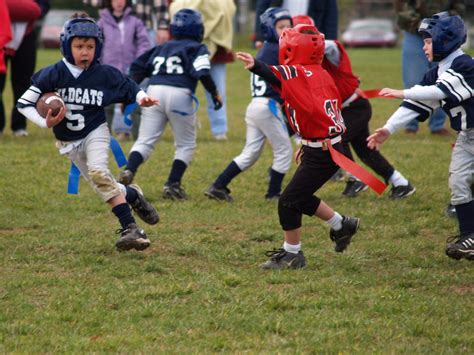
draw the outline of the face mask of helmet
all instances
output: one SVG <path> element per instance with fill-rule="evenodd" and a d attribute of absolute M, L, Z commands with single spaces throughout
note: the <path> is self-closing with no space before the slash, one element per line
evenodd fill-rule
<path fill-rule="evenodd" d="M 201 14 L 197 11 L 190 9 L 182 9 L 175 14 L 172 21 L 170 25 L 170 31 L 174 38 L 179 39 L 188 38 L 193 39 L 199 42 L 203 41 L 204 28 Z"/>
<path fill-rule="evenodd" d="M 307 25 L 298 25 L 294 27 L 284 30 L 279 41 L 279 64 L 290 65 L 299 64 L 304 65 L 317 64 L 321 64 L 324 56 L 325 46 L 324 35 L 318 31 L 315 26 Z"/>
<path fill-rule="evenodd" d="M 93 63 L 96 63 L 100 57 L 103 44 L 103 37 L 102 30 L 97 25 L 93 19 L 89 18 L 77 18 L 67 21 L 64 25 L 63 30 L 60 36 L 60 49 L 62 54 L 67 61 L 72 64 L 75 65 L 74 59 L 72 54 L 71 45 L 72 40 L 74 37 L 93 38 L 95 39 L 96 45 L 95 54 L 93 59 Z"/>
<path fill-rule="evenodd" d="M 441 61 L 458 48 L 466 41 L 467 33 L 463 20 L 458 16 L 450 16 L 448 12 L 442 12 L 434 15 L 430 18 L 423 19 L 419 27 L 418 32 L 425 38 L 432 38 L 433 48 L 433 60 L 437 62 Z"/>

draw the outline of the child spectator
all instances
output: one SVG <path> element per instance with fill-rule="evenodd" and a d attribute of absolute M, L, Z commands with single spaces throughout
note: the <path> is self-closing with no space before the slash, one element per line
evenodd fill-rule
<path fill-rule="evenodd" d="M 450 119 L 451 127 L 459 133 L 453 151 L 449 171 L 449 184 L 451 191 L 451 202 L 455 207 L 457 217 L 459 225 L 459 235 L 449 238 L 445 251 L 448 256 L 455 259 L 465 258 L 469 260 L 474 260 L 474 202 L 471 187 L 474 180 L 474 59 L 459 48 L 466 40 L 466 30 L 463 20 L 458 16 L 451 16 L 446 12 L 441 12 L 423 20 L 420 25 L 419 32 L 424 40 L 423 51 L 430 62 L 440 62 L 427 73 L 419 84 L 409 89 L 401 90 L 386 88 L 379 93 L 387 97 L 394 97 L 404 99 L 400 107 L 389 119 L 383 128 L 377 129 L 374 134 L 368 137 L 368 144 L 370 148 L 376 149 L 396 131 L 402 128 L 412 119 L 423 121 L 427 120 L 437 107 L 442 107 Z"/>
<path fill-rule="evenodd" d="M 163 197 L 175 200 L 185 200 L 187 196 L 181 184 L 181 180 L 193 156 L 196 146 L 196 118 L 193 103 L 193 96 L 199 79 L 202 83 L 206 90 L 212 94 L 216 111 L 223 106 L 213 80 L 210 75 L 209 53 L 206 46 L 202 42 L 204 31 L 201 14 L 195 10 L 187 9 L 182 9 L 175 14 L 170 26 L 173 39 L 148 51 L 132 63 L 129 73 L 136 82 L 141 82 L 144 78 L 149 77 L 148 95 L 161 101 L 161 106 L 142 110 L 141 120 L 138 138 L 131 150 L 126 168 L 119 176 L 119 181 L 126 185 L 132 182 L 139 166 L 150 157 L 155 144 L 159 141 L 169 121 L 173 131 L 176 149 L 174 159 L 168 179 L 163 188 Z"/>
<path fill-rule="evenodd" d="M 253 165 L 258 159 L 262 152 L 266 138 L 272 146 L 274 159 L 270 172 L 270 179 L 268 189 L 265 198 L 269 200 L 278 199 L 280 195 L 283 178 L 291 166 L 292 154 L 292 148 L 280 106 L 283 102 L 279 94 L 272 89 L 271 85 L 257 75 L 251 74 L 252 101 L 248 105 L 245 118 L 247 129 L 245 145 L 240 155 L 235 157 L 204 194 L 213 199 L 231 202 L 233 199 L 227 186 L 236 176 Z M 281 33 L 292 25 L 290 13 L 284 9 L 276 7 L 267 9 L 261 16 L 261 25 L 265 40 L 264 44 L 255 58 L 269 65 L 278 65 L 278 40 Z"/>
<path fill-rule="evenodd" d="M 105 1 L 106 8 L 100 11 L 100 18 L 97 24 L 102 30 L 104 37 L 104 41 L 101 59 L 101 63 L 110 65 L 120 70 L 123 74 L 127 73 L 131 63 L 139 56 L 151 48 L 147 31 L 142 21 L 133 15 L 132 16 L 131 0 L 109 0 Z M 130 139 L 132 131 L 132 127 L 125 124 L 122 111 L 122 106 L 116 103 L 115 110 L 113 105 L 106 109 L 107 121 L 112 123 L 111 125 L 112 131 L 117 137 L 121 141 Z"/>
<path fill-rule="evenodd" d="M 321 66 L 324 54 L 324 36 L 312 25 L 297 25 L 296 27 L 284 30 L 279 41 L 279 65 L 270 67 L 260 61 L 256 60 L 248 53 L 237 53 L 237 58 L 245 62 L 245 68 L 260 76 L 279 89 L 292 127 L 302 138 L 302 145 L 299 155 L 301 161 L 292 179 L 283 192 L 278 202 L 278 212 L 281 226 L 284 232 L 284 241 L 283 248 L 268 252 L 269 260 L 260 266 L 264 269 L 281 269 L 288 268 L 295 269 L 304 267 L 306 263 L 301 247 L 301 235 L 302 215 L 316 216 L 322 219 L 331 227 L 330 237 L 335 243 L 335 252 L 344 252 L 359 227 L 359 218 L 342 216 L 314 194 L 319 188 L 323 186 L 338 169 L 331 156 L 343 151 L 341 136 L 345 129 L 340 110 L 340 95 L 331 77 Z"/>
<path fill-rule="evenodd" d="M 141 190 L 137 185 L 125 186 L 118 184 L 108 170 L 108 160 L 110 136 L 105 119 L 104 106 L 118 102 L 131 103 L 136 101 L 142 106 L 156 105 L 160 102 L 149 97 L 131 80 L 111 66 L 99 64 L 97 60 L 101 54 L 103 39 L 102 32 L 95 22 L 84 13 L 73 15 L 72 19 L 66 22 L 61 37 L 61 51 L 64 58 L 56 63 L 45 68 L 33 75 L 32 84 L 19 100 L 17 106 L 20 112 L 40 127 L 53 129 L 60 154 L 67 155 L 95 191 L 106 202 L 111 206 L 122 227 L 116 246 L 119 250 L 127 250 L 131 249 L 144 250 L 151 244 L 144 230 L 138 227 L 127 203 L 128 202 L 140 218 L 149 224 L 157 224 L 160 218 L 154 207 L 145 199 Z M 55 116 L 48 112 L 46 119 L 40 116 L 35 106 L 41 94 L 57 91 L 66 103 L 67 109 L 63 109 Z"/>

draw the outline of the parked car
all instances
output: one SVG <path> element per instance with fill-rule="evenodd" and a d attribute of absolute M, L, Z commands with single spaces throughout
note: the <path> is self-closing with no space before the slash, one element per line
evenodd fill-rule
<path fill-rule="evenodd" d="M 40 32 L 39 41 L 40 46 L 47 48 L 60 48 L 60 34 L 62 31 L 64 23 L 71 18 L 71 16 L 79 10 L 66 9 L 60 10 L 53 9 L 48 12 L 45 18 Z"/>
<path fill-rule="evenodd" d="M 392 47 L 396 45 L 398 40 L 398 36 L 393 23 L 390 19 L 383 19 L 369 18 L 367 19 L 354 20 L 349 23 L 347 30 L 342 33 L 341 41 L 345 46 L 352 47 Z"/>

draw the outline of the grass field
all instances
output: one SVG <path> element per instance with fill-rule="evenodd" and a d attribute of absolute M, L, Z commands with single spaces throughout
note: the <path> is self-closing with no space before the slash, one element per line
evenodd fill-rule
<path fill-rule="evenodd" d="M 328 237 L 328 227 L 314 218 L 304 217 L 303 246 L 309 266 L 300 271 L 262 272 L 257 265 L 265 260 L 264 251 L 281 246 L 282 238 L 275 204 L 264 201 L 271 156 L 269 147 L 253 168 L 236 178 L 230 185 L 236 202 L 230 205 L 208 200 L 202 193 L 218 174 L 243 147 L 245 136 L 244 112 L 250 99 L 249 76 L 238 62 L 228 68 L 229 141 L 213 141 L 202 104 L 199 114 L 201 125 L 195 159 L 187 172 L 183 184 L 191 199 L 180 204 L 161 199 L 161 189 L 167 177 L 174 151 L 172 136 L 169 130 L 137 177 L 137 181 L 160 211 L 162 222 L 146 229 L 153 244 L 146 252 L 117 252 L 114 247 L 118 225 L 110 211 L 82 180 L 78 196 L 66 195 L 69 162 L 55 150 L 52 133 L 29 124 L 29 138 L 13 138 L 7 128 L 0 141 L 0 352 L 32 353 L 115 352 L 216 353 L 474 353 L 473 327 L 474 264 L 464 261 L 457 262 L 444 256 L 445 239 L 458 231 L 456 221 L 443 216 L 449 198 L 447 175 L 453 138 L 431 136 L 425 123 L 417 136 L 395 135 L 383 147 L 384 154 L 417 188 L 416 194 L 403 201 L 390 201 L 386 192 L 381 198 L 368 191 L 355 200 L 341 197 L 344 183 L 328 183 L 318 194 L 340 212 L 361 217 L 361 229 L 346 253 L 337 256 Z M 356 73 L 361 77 L 363 89 L 401 85 L 400 49 L 350 50 Z M 374 111 L 372 129 L 381 126 L 398 105 L 397 100 L 372 100 Z M 41 50 L 38 67 L 51 63 L 59 57 L 58 52 Z M 11 109 L 11 93 L 6 93 L 7 110 Z M 119 170 L 111 158 L 111 168 L 115 175 Z M 131 142 L 123 146 L 128 153 Z"/>

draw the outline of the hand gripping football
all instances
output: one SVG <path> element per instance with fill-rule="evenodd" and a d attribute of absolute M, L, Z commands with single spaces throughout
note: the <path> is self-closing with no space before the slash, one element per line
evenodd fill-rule
<path fill-rule="evenodd" d="M 65 107 L 65 104 L 63 100 L 57 93 L 53 92 L 49 92 L 42 95 L 37 102 L 36 106 L 37 112 L 44 118 L 46 118 L 49 109 L 53 110 L 52 111 L 52 115 L 55 116 L 60 112 L 61 107 Z"/>

